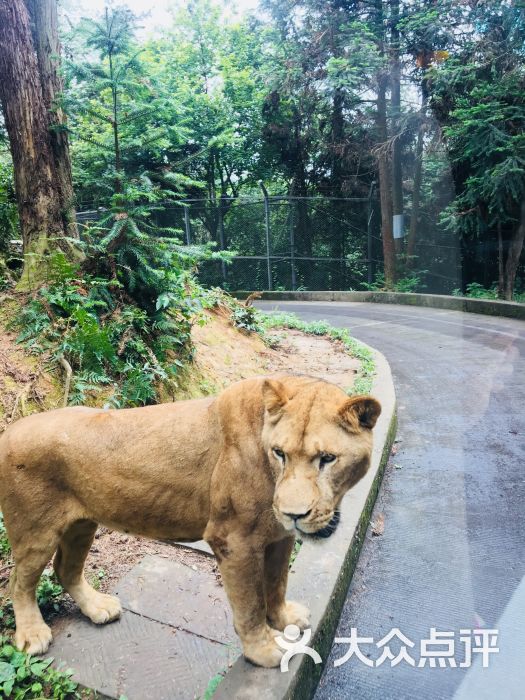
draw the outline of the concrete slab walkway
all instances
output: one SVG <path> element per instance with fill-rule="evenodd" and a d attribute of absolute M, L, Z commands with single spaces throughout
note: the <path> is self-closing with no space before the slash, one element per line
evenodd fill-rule
<path fill-rule="evenodd" d="M 219 673 L 224 673 L 240 653 L 225 593 L 213 574 L 154 555 L 148 555 L 121 580 L 114 591 L 122 602 L 123 614 L 120 620 L 105 626 L 96 626 L 84 617 L 76 616 L 61 620 L 54 630 L 54 641 L 51 652 L 57 663 L 63 663 L 75 670 L 74 678 L 84 686 L 94 689 L 104 698 L 119 698 L 123 695 L 129 700 L 190 700 L 203 696 L 211 679 Z"/>

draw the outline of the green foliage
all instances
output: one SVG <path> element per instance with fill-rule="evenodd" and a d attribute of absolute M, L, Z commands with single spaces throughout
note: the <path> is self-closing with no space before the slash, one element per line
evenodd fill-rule
<path fill-rule="evenodd" d="M 95 19 L 83 19 L 66 36 L 67 53 L 73 57 L 66 65 L 68 84 L 66 105 L 70 116 L 73 158 L 78 193 L 82 202 L 104 205 L 113 188 L 115 178 L 145 174 L 157 184 L 167 198 L 186 196 L 203 197 L 236 196 L 242 183 L 255 180 L 253 173 L 254 153 L 261 150 L 260 121 L 264 87 L 263 75 L 254 70 L 259 60 L 259 34 L 236 22 L 223 23 L 218 5 L 206 0 L 198 0 L 173 11 L 173 24 L 156 37 L 140 43 L 136 39 L 137 20 L 126 8 L 114 7 Z M 202 219 L 213 240 L 217 240 L 217 220 L 203 212 Z M 119 156 L 115 155 L 115 137 L 119 142 Z"/>
<path fill-rule="evenodd" d="M 71 678 L 72 670 L 57 670 L 51 667 L 53 658 L 38 659 L 17 650 L 11 645 L 6 637 L 0 637 L 0 690 L 3 697 L 10 700 L 24 700 L 48 698 L 54 698 L 58 700 L 71 700 L 82 697 L 77 690 L 77 685 Z"/>
<path fill-rule="evenodd" d="M 162 123 L 165 100 L 146 77 L 140 59 L 141 52 L 134 38 L 135 17 L 124 7 L 108 8 L 99 20 L 84 20 L 76 30 L 76 41 L 84 48 L 83 61 L 69 64 L 71 84 L 68 107 L 77 115 L 72 118 L 73 132 L 88 149 L 77 153 L 79 163 L 85 155 L 86 172 L 93 181 L 80 177 L 81 189 L 90 188 L 94 197 L 105 206 L 99 221 L 84 228 L 79 244 L 86 258 L 81 266 L 72 266 L 60 252 L 51 257 L 47 282 L 14 322 L 20 330 L 19 341 L 34 352 L 44 352 L 57 364 L 63 358 L 73 367 L 70 403 L 85 403 L 96 392 L 106 399 L 106 404 L 113 407 L 136 406 L 156 402 L 161 382 L 175 388 L 180 368 L 192 357 L 190 330 L 193 318 L 200 311 L 205 294 L 193 278 L 199 262 L 228 256 L 214 252 L 213 246 L 181 246 L 178 229 L 160 225 L 166 198 L 176 207 L 176 196 L 180 181 L 167 175 L 160 184 L 155 172 L 149 172 L 146 165 L 154 160 L 153 148 L 160 149 L 167 129 Z M 154 152 L 166 165 L 162 149 Z M 189 186 L 189 178 L 182 178 L 184 186 Z"/>
<path fill-rule="evenodd" d="M 464 294 L 461 289 L 457 288 L 452 291 L 452 295 L 459 297 L 464 296 L 469 298 L 486 299 L 494 300 L 498 298 L 498 291 L 497 286 L 495 283 L 489 288 L 485 287 L 479 283 L 473 282 L 466 285 L 466 290 Z M 514 292 L 513 299 L 514 302 L 525 303 L 525 293 L 521 292 Z"/>
<path fill-rule="evenodd" d="M 290 558 L 289 566 L 291 569 L 291 567 L 295 561 L 298 555 L 302 545 L 302 540 L 298 538 L 297 538 L 294 543 L 294 544 Z"/>
<path fill-rule="evenodd" d="M 480 283 L 473 282 L 466 285 L 466 296 L 471 298 L 492 299 L 497 299 L 498 295 L 497 288 L 493 287 L 489 289 L 484 288 Z"/>
<path fill-rule="evenodd" d="M 99 590 L 102 582 L 106 575 L 106 571 L 103 569 L 99 569 L 96 574 L 92 576 L 91 580 L 91 584 L 92 586 L 95 590 Z"/>
<path fill-rule="evenodd" d="M 397 279 L 392 288 L 388 290 L 400 293 L 420 292 L 424 290 L 426 286 L 421 279 L 421 275 L 425 274 L 425 271 L 421 271 L 417 272 L 412 272 L 405 276 Z M 364 283 L 362 284 L 367 290 L 374 291 L 385 291 L 386 289 L 384 274 L 382 273 L 376 273 L 375 280 L 372 284 Z"/>
<path fill-rule="evenodd" d="M 43 286 L 15 320 L 13 324 L 21 330 L 18 340 L 34 353 L 46 352 L 53 362 L 65 357 L 74 372 L 70 401 L 74 404 L 84 403 L 92 392 L 106 393 L 108 404 L 116 407 L 141 405 L 154 402 L 160 382 L 175 383 L 183 363 L 192 358 L 191 327 L 193 317 L 200 311 L 205 293 L 194 280 L 193 274 L 200 260 L 218 257 L 211 247 L 182 247 L 176 238 L 165 235 L 174 232 L 153 226 L 150 219 L 154 205 L 126 203 L 127 191 L 114 197 L 117 203 L 105 218 L 85 232 L 82 244 L 86 257 L 82 270 L 68 263 L 62 253 L 55 253 L 51 259 L 49 284 Z"/>
<path fill-rule="evenodd" d="M 59 606 L 58 600 L 64 592 L 62 587 L 58 582 L 55 576 L 54 572 L 46 569 L 43 573 L 38 584 L 36 593 L 38 605 L 44 611 L 49 610 L 59 611 Z"/>
<path fill-rule="evenodd" d="M 171 299 L 167 308 L 149 313 L 137 305 L 132 298 L 125 295 L 125 288 L 119 281 L 93 275 L 67 276 L 63 279 L 40 289 L 37 295 L 13 322 L 21 331 L 17 340 L 33 353 L 47 353 L 51 361 L 57 362 L 64 356 L 74 370 L 70 403 L 77 404 L 85 402 L 91 393 L 106 392 L 109 405 L 118 406 L 139 405 L 152 402 L 156 396 L 156 383 L 175 376 L 183 360 L 190 356 L 191 348 L 189 344 L 190 318 L 193 308 L 191 293 L 184 291 L 183 299 Z"/>
<path fill-rule="evenodd" d="M 0 256 L 7 254 L 10 240 L 18 238 L 18 215 L 14 190 L 12 166 L 10 162 L 0 157 Z"/>
<path fill-rule="evenodd" d="M 232 306 L 231 317 L 232 321 L 237 328 L 247 332 L 257 332 L 259 328 L 258 317 L 258 313 L 256 309 L 250 305 L 236 304 Z"/>

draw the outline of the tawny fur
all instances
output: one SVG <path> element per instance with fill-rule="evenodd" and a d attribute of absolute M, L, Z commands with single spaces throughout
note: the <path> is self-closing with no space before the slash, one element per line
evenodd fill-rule
<path fill-rule="evenodd" d="M 106 623 L 119 617 L 121 609 L 117 599 L 94 590 L 83 577 L 84 562 L 99 523 L 118 530 L 163 540 L 207 540 L 215 553 L 246 658 L 267 668 L 279 664 L 282 652 L 273 637 L 288 624 L 308 626 L 308 611 L 303 605 L 285 601 L 289 559 L 297 527 L 308 535 L 328 525 L 345 492 L 367 472 L 372 446 L 372 429 L 381 407 L 372 397 L 349 398 L 334 384 L 306 377 L 283 376 L 273 379 L 257 378 L 236 383 L 216 397 L 126 410 L 108 410 L 72 407 L 30 416 L 10 426 L 0 439 L 0 502 L 16 565 L 10 583 L 17 626 L 15 640 L 17 647 L 35 654 L 46 652 L 52 637 L 35 601 L 35 589 L 43 568 L 53 555 L 57 577 L 85 614 L 95 623 Z M 322 468 L 318 460 L 322 452 L 338 456 L 335 462 Z M 285 455 L 284 461 L 275 454 L 275 447 Z"/>

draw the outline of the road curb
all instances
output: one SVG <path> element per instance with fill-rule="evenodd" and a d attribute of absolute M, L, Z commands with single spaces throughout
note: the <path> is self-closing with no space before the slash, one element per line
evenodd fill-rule
<path fill-rule="evenodd" d="M 297 291 L 273 292 L 266 291 L 261 293 L 261 300 L 290 301 L 319 301 L 358 302 L 408 305 L 459 311 L 525 320 L 525 304 L 505 301 L 429 294 L 363 291 Z M 251 292 L 240 291 L 232 293 L 237 299 L 246 299 Z"/>
<path fill-rule="evenodd" d="M 396 400 L 390 367 L 385 357 L 374 348 L 370 348 L 374 356 L 376 372 L 371 393 L 381 401 L 383 410 L 374 430 L 374 444 L 371 466 L 367 474 L 343 499 L 341 510 L 341 524 L 332 537 L 321 543 L 305 540 L 290 571 L 288 598 L 307 604 L 311 612 L 312 641 L 308 644 L 317 650 L 324 662 L 317 665 L 307 656 L 296 656 L 290 662 L 288 672 L 283 673 L 278 669 L 264 669 L 255 667 L 241 657 L 235 663 L 213 695 L 214 700 L 306 700 L 313 696 L 328 656 L 350 582 L 353 575 L 396 432 Z"/>

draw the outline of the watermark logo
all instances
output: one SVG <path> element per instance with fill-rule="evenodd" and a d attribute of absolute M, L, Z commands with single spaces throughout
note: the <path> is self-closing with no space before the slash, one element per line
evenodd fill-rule
<path fill-rule="evenodd" d="M 347 651 L 333 662 L 335 667 L 341 666 L 353 657 L 368 667 L 376 668 L 389 661 L 391 668 L 403 662 L 413 667 L 422 668 L 427 666 L 433 668 L 469 668 L 472 664 L 475 655 L 479 655 L 483 668 L 488 668 L 491 654 L 498 653 L 498 629 L 459 629 L 459 645 L 454 631 L 440 631 L 432 626 L 428 637 L 420 640 L 418 646 L 399 629 L 395 627 L 376 643 L 372 637 L 359 636 L 357 628 L 351 628 L 350 637 L 336 637 L 335 644 L 348 645 Z M 308 646 L 312 636 L 312 629 L 305 629 L 301 637 L 301 630 L 295 625 L 288 625 L 284 631 L 284 637 L 276 637 L 276 642 L 285 652 L 281 661 L 281 671 L 287 672 L 290 659 L 299 654 L 305 654 L 311 657 L 317 665 L 322 659 L 316 650 Z M 373 654 L 374 648 L 380 652 Z"/>
<path fill-rule="evenodd" d="M 296 624 L 291 624 L 286 626 L 283 632 L 284 638 L 280 636 L 276 637 L 276 642 L 285 652 L 281 660 L 280 668 L 282 672 L 287 672 L 289 667 L 289 661 L 295 656 L 301 654 L 306 654 L 317 664 L 322 663 L 322 659 L 318 652 L 308 646 L 312 635 L 312 629 L 304 629 L 304 633 L 301 637 L 301 630 Z"/>
<path fill-rule="evenodd" d="M 498 629 L 461 629 L 459 639 L 462 650 L 462 660 L 458 662 L 455 655 L 458 651 L 454 631 L 439 631 L 433 626 L 428 637 L 419 641 L 419 660 L 415 659 L 411 652 L 416 645 L 396 627 L 376 643 L 372 637 L 359 637 L 357 628 L 351 628 L 350 637 L 335 638 L 335 644 L 349 644 L 345 654 L 334 662 L 334 666 L 340 666 L 353 657 L 370 667 L 378 667 L 389 660 L 391 668 L 403 662 L 421 668 L 427 666 L 434 668 L 439 667 L 462 668 L 471 667 L 474 654 L 480 654 L 483 668 L 488 667 L 490 654 L 500 652 L 497 645 Z M 364 653 L 360 646 L 373 645 L 382 652 L 376 659 L 371 658 L 371 651 Z M 390 647 L 390 643 L 395 643 L 396 653 Z"/>

